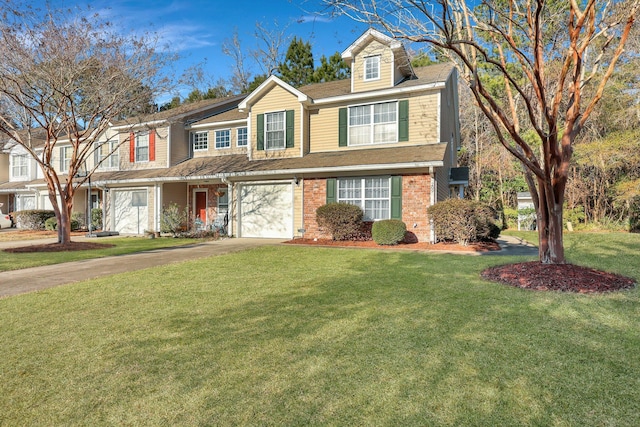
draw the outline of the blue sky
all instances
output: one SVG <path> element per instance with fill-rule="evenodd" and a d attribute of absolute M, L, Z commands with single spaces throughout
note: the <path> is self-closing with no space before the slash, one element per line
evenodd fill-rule
<path fill-rule="evenodd" d="M 224 39 L 231 38 L 236 27 L 245 51 L 255 46 L 255 23 L 259 22 L 269 29 L 286 26 L 289 37 L 296 36 L 312 43 L 314 58 L 317 62 L 323 54 L 328 56 L 337 51 L 343 52 L 367 27 L 344 17 L 334 19 L 330 18 L 320 0 L 291 1 L 287 0 L 217 0 L 209 1 L 145 0 L 137 1 L 115 0 L 101 0 L 88 2 L 72 0 L 66 0 L 53 5 L 67 7 L 87 5 L 125 30 L 149 30 L 158 34 L 163 42 L 182 57 L 175 65 L 176 74 L 180 74 L 191 65 L 201 63 L 206 59 L 206 73 L 214 79 L 230 77 L 232 60 L 221 52 Z M 259 69 L 249 62 L 249 68 L 259 74 Z"/>

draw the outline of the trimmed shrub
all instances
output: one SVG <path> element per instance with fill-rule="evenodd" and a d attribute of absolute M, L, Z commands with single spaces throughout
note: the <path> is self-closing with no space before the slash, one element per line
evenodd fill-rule
<path fill-rule="evenodd" d="M 16 212 L 14 218 L 18 228 L 33 230 L 45 230 L 45 221 L 50 218 L 55 216 L 54 211 L 50 210 L 25 210 Z"/>
<path fill-rule="evenodd" d="M 188 216 L 188 208 L 181 209 L 177 203 L 172 203 L 167 207 L 163 208 L 162 215 L 160 221 L 160 230 L 164 233 L 170 233 L 175 237 L 177 237 L 179 233 L 183 231 L 187 228 Z"/>
<path fill-rule="evenodd" d="M 391 219 L 387 220 L 383 220 L 374 222 L 372 228 L 372 237 L 375 242 L 380 245 L 395 245 L 404 240 L 406 232 L 406 224 L 400 220 Z"/>
<path fill-rule="evenodd" d="M 57 219 L 54 215 L 54 217 L 48 218 L 45 222 L 45 229 L 48 230 L 53 230 L 53 231 L 57 230 Z M 72 218 L 70 222 L 71 227 L 71 231 L 75 231 L 80 230 L 81 226 L 80 222 L 76 219 Z"/>
<path fill-rule="evenodd" d="M 495 213 L 492 208 L 479 202 L 469 200 L 457 199 L 448 199 L 428 208 L 428 213 L 433 222 L 437 241 L 453 241 L 463 245 L 466 245 L 472 242 L 485 240 L 497 237 L 499 236 L 499 227 L 495 226 L 494 219 Z"/>
<path fill-rule="evenodd" d="M 326 229 L 332 236 L 333 240 L 349 240 L 358 239 L 361 233 L 363 213 L 362 209 L 358 206 L 345 203 L 330 203 L 319 207 L 316 211 L 316 219 L 319 226 Z"/>
<path fill-rule="evenodd" d="M 98 208 L 93 208 L 91 211 L 91 224 L 92 230 L 102 229 L 103 228 L 102 221 L 102 209 Z"/>

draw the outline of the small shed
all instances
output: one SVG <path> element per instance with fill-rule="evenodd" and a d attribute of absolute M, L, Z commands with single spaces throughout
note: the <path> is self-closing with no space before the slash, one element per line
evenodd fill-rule
<path fill-rule="evenodd" d="M 518 230 L 536 230 L 536 221 L 535 206 L 530 192 L 517 192 L 517 204 L 518 218 L 517 222 L 518 226 Z"/>

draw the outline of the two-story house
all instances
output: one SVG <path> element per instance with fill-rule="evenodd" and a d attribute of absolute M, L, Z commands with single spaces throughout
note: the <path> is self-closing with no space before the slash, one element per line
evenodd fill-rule
<path fill-rule="evenodd" d="M 460 144 L 456 71 L 451 63 L 413 68 L 403 44 L 371 28 L 343 52 L 342 56 L 351 66 L 351 79 L 316 84 L 294 88 L 273 75 L 250 94 L 206 101 L 151 115 L 142 120 L 114 124 L 98 144 L 94 161 L 103 161 L 91 180 L 96 202 L 103 208 L 105 229 L 137 234 L 147 230 L 159 231 L 162 208 L 174 203 L 186 208 L 194 222 L 202 227 L 225 227 L 228 233 L 240 237 L 324 237 L 315 220 L 315 209 L 328 202 L 345 202 L 362 206 L 367 221 L 391 218 L 402 219 L 416 239 L 425 241 L 433 239 L 427 208 L 453 193 L 458 194 L 465 183 L 455 171 L 457 150 Z M 117 153 L 108 155 L 118 145 Z"/>
<path fill-rule="evenodd" d="M 228 222 L 228 232 L 239 237 L 318 237 L 322 235 L 315 220 L 315 210 L 323 204 L 334 201 L 359 204 L 369 221 L 390 218 L 402 219 L 418 240 L 432 239 L 427 207 L 450 195 L 450 170 L 455 167 L 459 137 L 457 74 L 451 63 L 413 69 L 403 44 L 375 30 L 369 30 L 343 52 L 342 56 L 351 65 L 351 79 L 294 88 L 273 75 L 248 96 L 234 98 L 200 119 L 183 120 L 186 146 L 176 147 L 164 130 L 156 130 L 156 151 L 160 140 L 166 140 L 171 150 L 179 151 L 183 161 L 163 152 L 160 163 L 167 161 L 167 168 L 161 168 L 157 160 L 148 160 L 139 168 L 134 167 L 138 144 L 119 154 L 129 158 L 129 165 L 116 173 L 95 176 L 98 184 L 111 198 L 108 226 L 122 232 L 138 232 L 142 229 L 158 230 L 162 207 L 172 202 L 188 207 L 190 214 L 206 227 Z M 125 218 L 135 218 L 135 227 L 123 226 Z M 140 146 L 154 145 L 144 139 Z"/>

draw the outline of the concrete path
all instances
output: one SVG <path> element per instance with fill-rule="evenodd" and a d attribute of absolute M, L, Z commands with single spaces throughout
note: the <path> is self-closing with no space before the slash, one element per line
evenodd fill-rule
<path fill-rule="evenodd" d="M 283 239 L 259 239 L 244 238 L 240 239 L 226 239 L 190 245 L 159 249 L 131 254 L 85 260 L 4 272 L 0 272 L 0 298 L 49 288 L 61 285 L 114 274 L 142 269 L 216 255 L 220 255 L 266 245 L 272 245 L 282 243 Z M 42 239 L 33 241 L 13 242 L 2 242 L 0 249 L 7 247 L 14 247 L 55 242 L 57 239 Z M 100 238 L 98 242 L 108 242 L 108 238 Z M 85 238 L 73 237 L 78 241 Z M 94 237 L 91 241 L 97 241 Z"/>
<path fill-rule="evenodd" d="M 274 245 L 285 241 L 281 239 L 261 239 L 241 238 L 219 240 L 183 246 L 159 249 L 131 254 L 85 260 L 4 272 L 0 272 L 0 298 L 41 290 L 61 285 L 114 274 L 142 269 L 216 255 L 220 255 L 266 245 Z M 481 253 L 484 256 L 538 256 L 537 247 L 512 236 L 501 236 L 497 241 L 502 246 L 502 251 Z M 37 240 L 0 242 L 0 249 L 38 244 L 54 243 L 57 239 L 41 239 Z M 93 239 L 89 241 L 108 242 L 108 238 Z M 84 237 L 73 237 L 77 241 L 88 240 Z"/>

